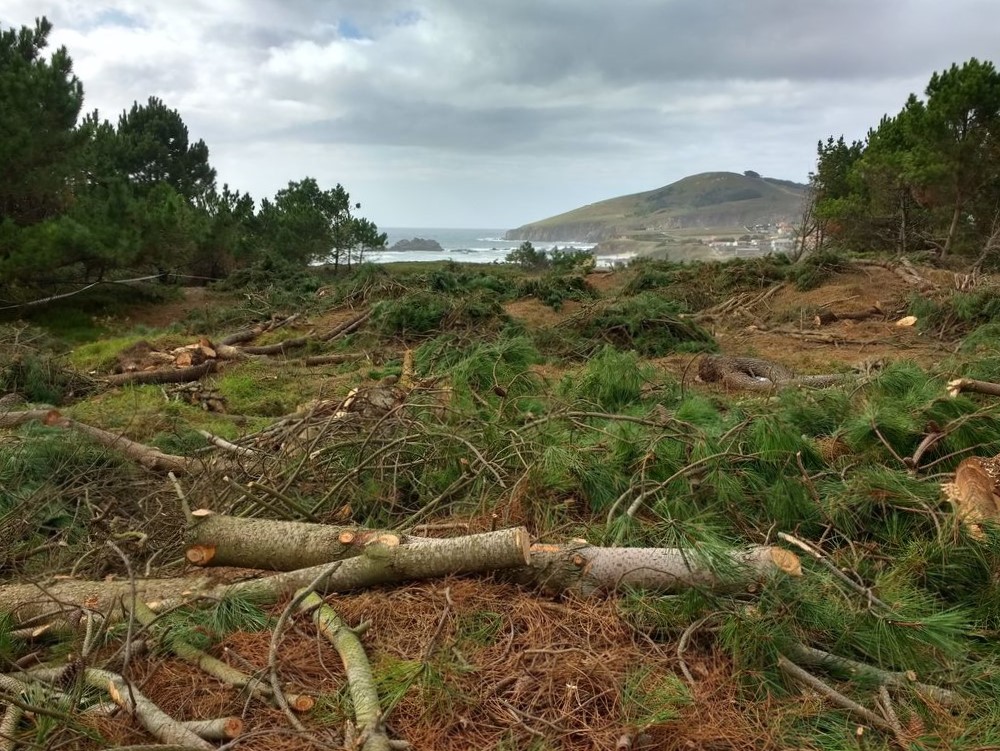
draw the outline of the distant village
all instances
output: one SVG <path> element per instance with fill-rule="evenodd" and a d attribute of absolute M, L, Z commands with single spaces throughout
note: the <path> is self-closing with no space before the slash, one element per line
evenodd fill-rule
<path fill-rule="evenodd" d="M 787 253 L 793 250 L 796 240 L 796 233 L 792 224 L 785 222 L 770 224 L 758 224 L 744 227 L 745 234 L 703 238 L 703 243 L 712 248 L 714 255 L 719 258 L 747 258 L 767 255 L 773 253 Z"/>

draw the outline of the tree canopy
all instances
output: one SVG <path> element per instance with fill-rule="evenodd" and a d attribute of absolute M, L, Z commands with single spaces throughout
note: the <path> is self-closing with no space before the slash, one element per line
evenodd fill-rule
<path fill-rule="evenodd" d="M 192 136 L 180 113 L 155 95 L 134 104 L 112 123 L 95 111 L 83 115 L 84 90 L 65 47 L 46 54 L 52 24 L 43 17 L 32 27 L 0 30 L 0 289 L 41 280 L 86 280 L 124 273 L 177 273 L 216 279 L 269 255 L 299 264 L 332 261 L 337 265 L 357 259 L 366 248 L 383 246 L 385 237 L 373 222 L 352 213 L 360 207 L 341 184 L 326 190 L 312 176 L 293 182 L 258 207 L 250 195 L 225 185 L 219 191 L 207 143 Z"/>
<path fill-rule="evenodd" d="M 912 94 L 897 115 L 884 117 L 862 142 L 846 143 L 843 137 L 819 142 L 817 167 L 811 178 L 815 199 L 816 234 L 820 243 L 831 239 L 857 249 L 933 250 L 944 257 L 954 252 L 975 252 L 990 234 L 1000 215 L 1000 75 L 991 62 L 974 59 L 933 74 L 921 99 Z"/>

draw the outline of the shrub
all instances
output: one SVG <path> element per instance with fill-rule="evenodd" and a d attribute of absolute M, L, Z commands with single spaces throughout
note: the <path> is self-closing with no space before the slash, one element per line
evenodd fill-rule
<path fill-rule="evenodd" d="M 657 356 L 676 351 L 712 351 L 717 347 L 711 335 L 694 323 L 680 317 L 680 305 L 652 293 L 646 292 L 635 296 L 620 298 L 598 308 L 587 318 L 582 319 L 578 326 L 579 333 L 595 343 L 608 343 L 618 349 L 625 350 L 633 349 L 646 356 Z"/>

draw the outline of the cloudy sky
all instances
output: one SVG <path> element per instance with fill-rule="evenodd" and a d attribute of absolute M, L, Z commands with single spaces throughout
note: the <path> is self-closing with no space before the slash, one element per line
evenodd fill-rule
<path fill-rule="evenodd" d="M 921 93 L 932 72 L 975 56 L 1000 62 L 999 0 L 415 0 L 0 0 L 0 26 L 21 25 L 44 13 L 55 25 L 51 42 L 68 47 L 86 91 L 86 107 L 114 120 L 123 109 L 154 94 L 181 113 L 193 137 L 206 140 L 220 180 L 260 198 L 307 174 L 329 187 L 340 181 L 380 226 L 508 228 L 616 195 L 657 188 L 694 172 L 753 169 L 768 176 L 804 181 L 814 162 L 816 141 L 830 134 L 859 138 L 886 112 L 897 112 L 910 92 Z"/>

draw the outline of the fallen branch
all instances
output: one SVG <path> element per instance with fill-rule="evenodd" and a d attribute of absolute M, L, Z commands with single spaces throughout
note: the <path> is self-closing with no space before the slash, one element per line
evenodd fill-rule
<path fill-rule="evenodd" d="M 874 681 L 881 685 L 914 690 L 920 694 L 943 705 L 951 707 L 961 703 L 961 699 L 955 692 L 936 686 L 918 682 L 914 674 L 885 671 L 877 667 L 845 658 L 801 644 L 791 645 L 787 651 L 788 657 L 799 665 L 821 668 L 828 671 L 846 675 L 853 678 L 860 677 Z"/>
<path fill-rule="evenodd" d="M 894 729 L 891 724 L 870 710 L 845 696 L 792 662 L 783 655 L 778 655 L 778 664 L 780 669 L 798 682 L 807 686 L 828 699 L 835 705 L 847 710 L 855 715 L 864 722 L 885 732 L 893 733 Z"/>
<path fill-rule="evenodd" d="M 83 671 L 83 680 L 90 686 L 106 691 L 114 702 L 130 715 L 134 715 L 142 726 L 161 743 L 211 751 L 213 746 L 164 712 L 160 708 L 120 675 L 107 671 L 94 668 L 88 668 Z M 58 686 L 67 670 L 73 670 L 71 666 L 67 668 L 44 669 L 32 671 L 28 674 L 34 679 Z"/>
<path fill-rule="evenodd" d="M 273 693 L 269 684 L 261 679 L 250 675 L 234 667 L 194 646 L 173 631 L 169 630 L 157 635 L 159 642 L 177 657 L 197 667 L 222 682 L 237 688 L 246 689 L 250 694 L 263 699 L 273 699 Z M 148 628 L 156 622 L 156 615 L 142 600 L 136 600 L 134 607 L 134 613 L 139 623 Z M 313 698 L 304 694 L 286 694 L 290 708 L 297 712 L 307 712 L 316 704 Z M 202 737 L 211 739 L 196 730 Z M 236 737 L 233 735 L 216 737 Z"/>
<path fill-rule="evenodd" d="M 238 717 L 232 716 L 203 720 L 194 720 L 184 721 L 180 723 L 184 728 L 193 732 L 205 740 L 233 740 L 242 734 L 244 726 L 243 720 Z"/>
<path fill-rule="evenodd" d="M 265 332 L 276 329 L 291 323 L 298 319 L 301 314 L 297 313 L 282 319 L 272 318 L 269 322 L 256 324 L 247 328 L 240 330 L 221 339 L 220 344 L 225 345 L 234 345 L 251 341 Z"/>
<path fill-rule="evenodd" d="M 379 699 L 370 665 L 361 642 L 356 633 L 347 626 L 334 609 L 313 592 L 304 597 L 299 606 L 300 611 L 312 611 L 313 620 L 319 630 L 336 649 L 341 658 L 345 671 L 357 728 L 364 740 L 361 748 L 365 751 L 388 751 L 391 747 L 383 726 Z"/>
<path fill-rule="evenodd" d="M 127 372 L 105 376 L 102 379 L 108 384 L 114 386 L 130 384 L 155 384 L 182 383 L 196 381 L 213 371 L 216 365 L 215 360 L 208 360 L 201 364 L 185 368 Z"/>
<path fill-rule="evenodd" d="M 316 366 L 334 364 L 339 364 L 356 361 L 364 357 L 363 353 L 343 353 L 339 354 L 312 356 L 303 358 L 302 363 L 306 366 Z"/>
<path fill-rule="evenodd" d="M 756 358 L 715 355 L 707 355 L 699 360 L 698 377 L 704 382 L 720 382 L 730 388 L 764 391 L 796 386 L 825 387 L 842 382 L 846 376 L 838 374 L 830 374 L 797 376 L 789 369 L 778 363 Z"/>
<path fill-rule="evenodd" d="M 114 449 L 127 457 L 152 470 L 165 472 L 172 471 L 178 474 L 191 471 L 195 464 L 190 458 L 167 454 L 153 447 L 133 441 L 123 436 L 64 417 L 55 409 L 46 413 L 44 420 L 45 425 L 71 429 L 86 435 L 101 445 Z"/>

